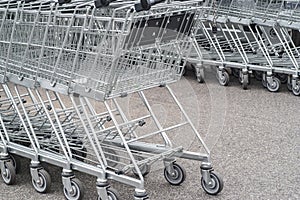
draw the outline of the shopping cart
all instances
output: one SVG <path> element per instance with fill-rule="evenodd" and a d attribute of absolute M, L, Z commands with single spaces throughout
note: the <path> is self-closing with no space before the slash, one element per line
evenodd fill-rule
<path fill-rule="evenodd" d="M 4 1 L 0 5 L 0 72 L 5 113 L 1 113 L 1 167 L 3 180 L 8 184 L 14 184 L 16 162 L 11 153 L 31 159 L 31 171 L 33 187 L 39 192 L 43 193 L 49 190 L 51 182 L 50 176 L 39 162 L 46 162 L 63 168 L 62 179 L 65 197 L 69 199 L 82 199 L 84 193 L 82 184 L 73 174 L 74 169 L 97 177 L 97 185 L 98 199 L 120 199 L 117 191 L 109 187 L 108 179 L 135 187 L 135 199 L 147 199 L 143 177 L 150 172 L 150 166 L 158 161 L 163 161 L 165 178 L 171 185 L 180 185 L 185 179 L 185 169 L 175 162 L 176 158 L 196 160 L 201 162 L 201 185 L 208 194 L 217 195 L 223 188 L 223 181 L 211 166 L 209 150 L 169 86 L 167 84 L 177 81 L 180 77 L 183 70 L 183 58 L 189 55 L 192 44 L 191 35 L 198 31 L 194 23 L 197 18 L 202 16 L 201 1 L 191 1 L 164 3 L 149 7 L 143 0 L 141 5 L 130 1 L 113 1 L 105 8 L 94 6 L 94 2 L 78 1 L 66 4 L 45 1 L 29 2 Z M 144 91 L 157 86 L 164 87 L 179 111 L 184 117 L 184 121 L 165 127 L 160 123 L 148 100 Z M 194 135 L 204 152 L 199 151 L 193 152 L 183 146 L 172 142 L 174 133 L 188 125 Z M 146 112 L 139 112 L 140 116 L 132 117 L 128 116 L 118 101 L 136 93 Z M 148 124 L 154 124 L 150 132 L 147 128 Z M 137 176 L 132 177 L 131 172 Z"/>
<path fill-rule="evenodd" d="M 288 89 L 293 91 L 294 95 L 299 95 L 299 46 L 297 24 L 298 3 L 288 8 L 285 1 L 272 1 L 263 3 L 263 1 L 211 1 L 209 4 L 211 8 L 206 13 L 207 18 L 203 19 L 199 22 L 200 30 L 195 38 L 195 48 L 200 58 L 196 67 L 198 72 L 202 69 L 203 65 L 212 65 L 218 67 L 217 74 L 218 79 L 221 85 L 228 85 L 230 73 L 238 77 L 244 89 L 247 89 L 250 79 L 249 74 L 253 73 L 258 80 L 262 80 L 263 85 L 270 91 L 275 92 L 279 90 L 281 83 L 287 83 Z M 197 74 L 199 82 L 203 82 L 203 69 L 202 72 Z M 292 14 L 293 21 L 286 17 L 287 13 Z"/>

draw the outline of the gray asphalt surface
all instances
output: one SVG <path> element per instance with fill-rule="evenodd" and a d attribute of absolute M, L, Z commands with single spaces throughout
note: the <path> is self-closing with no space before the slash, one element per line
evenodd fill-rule
<path fill-rule="evenodd" d="M 209 196 L 201 189 L 199 163 L 193 161 L 177 160 L 187 170 L 187 180 L 179 187 L 170 186 L 163 178 L 163 168 L 160 164 L 153 168 L 152 172 L 146 177 L 146 188 L 151 198 L 157 200 L 162 199 L 166 200 L 181 199 L 190 200 L 200 199 L 223 200 L 228 199 L 232 200 L 251 199 L 300 199 L 300 128 L 299 124 L 300 108 L 300 98 L 292 95 L 283 84 L 279 93 L 270 93 L 257 81 L 253 79 L 249 91 L 242 90 L 237 80 L 233 79 L 228 87 L 219 86 L 212 70 L 206 70 L 206 84 L 198 84 L 191 71 L 186 77 L 171 86 L 187 111 L 200 133 L 204 138 L 211 151 L 213 166 L 224 178 L 224 189 L 218 196 Z M 64 199 L 61 178 L 61 169 L 53 166 L 45 166 L 52 176 L 52 188 L 49 194 L 37 194 L 31 184 L 29 169 L 29 160 L 21 159 L 22 163 L 21 170 L 17 177 L 17 185 L 7 186 L 0 181 L 0 200 L 14 199 L 25 200 L 34 199 L 55 200 Z M 148 94 L 152 103 L 156 103 L 157 110 L 162 111 L 161 117 L 167 122 L 173 120 L 172 105 L 159 89 L 152 89 Z M 96 199 L 95 178 L 81 173 L 76 172 L 77 177 L 83 181 L 86 191 L 85 199 Z M 122 199 L 128 200 L 133 198 L 134 189 L 125 185 L 111 182 L 112 186 L 120 192 Z M 190 131 L 186 130 L 178 134 L 179 141 L 183 138 L 193 141 L 193 137 L 186 136 Z"/>

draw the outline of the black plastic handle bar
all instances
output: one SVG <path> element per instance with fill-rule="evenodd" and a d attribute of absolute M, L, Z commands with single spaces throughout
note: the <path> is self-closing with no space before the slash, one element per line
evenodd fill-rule
<path fill-rule="evenodd" d="M 105 7 L 109 6 L 109 4 L 117 0 L 96 0 L 94 1 L 95 5 L 96 8 Z"/>
<path fill-rule="evenodd" d="M 149 10 L 151 7 L 152 6 L 162 2 L 166 0 L 140 0 L 140 3 L 136 4 L 135 5 L 135 10 L 138 12 L 145 10 Z"/>

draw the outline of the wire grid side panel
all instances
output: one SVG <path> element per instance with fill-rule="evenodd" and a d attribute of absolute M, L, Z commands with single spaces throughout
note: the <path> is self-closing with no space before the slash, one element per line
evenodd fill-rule
<path fill-rule="evenodd" d="M 189 36 L 192 28 L 196 10 L 193 3 L 178 7 L 170 5 L 153 9 L 153 10 L 140 13 L 129 12 L 131 7 L 126 5 L 123 9 L 116 9 L 115 15 L 120 17 L 106 16 L 108 12 L 100 12 L 96 9 L 88 6 L 78 7 L 72 11 L 59 5 L 53 6 L 41 3 L 34 7 L 29 7 L 23 2 L 6 9 L 2 12 L 0 41 L 2 70 L 8 77 L 12 75 L 17 76 L 21 79 L 25 78 L 32 81 L 38 81 L 42 87 L 56 91 L 56 85 L 64 86 L 64 93 L 69 93 L 69 86 L 75 92 L 88 96 L 97 93 L 107 97 L 113 95 L 118 95 L 143 89 L 178 80 L 182 66 L 181 59 L 189 47 Z"/>
<path fill-rule="evenodd" d="M 1 93 L 0 91 L 1 97 L 0 102 L 1 104 L 0 109 L 1 113 L 1 117 L 3 121 L 4 127 L 1 125 L 0 127 L 1 133 L 4 137 L 4 130 L 8 132 L 7 133 L 8 139 L 5 134 L 4 140 L 23 145 L 28 146 L 31 144 L 23 125 L 22 124 L 14 107 L 10 99 L 6 96 L 5 92 L 4 92 L 1 87 Z"/>
<path fill-rule="evenodd" d="M 300 19 L 300 1 L 298 0 L 293 1 L 273 0 L 272 1 L 268 0 L 220 0 L 218 1 L 214 0 L 210 0 L 209 4 L 213 9 L 208 13 L 215 16 L 240 17 L 238 18 L 248 19 L 253 18 L 273 20 L 281 20 L 295 23 L 299 23 Z"/>
<path fill-rule="evenodd" d="M 4 70 L 7 74 L 16 75 L 23 78 L 27 78 L 31 80 L 35 79 L 38 64 L 38 60 L 41 54 L 41 43 L 43 40 L 43 34 L 46 30 L 44 25 L 47 18 L 37 12 L 24 12 L 25 10 L 20 8 L 7 9 L 2 11 L 3 15 L 2 14 L 0 37 L 0 43 L 1 53 L 0 58 L 2 61 L 3 65 L 1 65 L 3 72 Z"/>
<path fill-rule="evenodd" d="M 175 81 L 179 79 L 182 66 L 181 60 L 185 51 L 189 48 L 189 35 L 193 26 L 193 20 L 195 16 L 196 9 L 189 6 L 183 6 L 179 8 L 175 8 L 168 5 L 167 9 L 160 7 L 149 12 L 135 13 L 130 13 L 127 6 L 123 9 L 116 9 L 114 15 L 121 18 L 114 17 L 111 21 L 105 21 L 109 12 L 105 9 L 96 10 L 94 16 L 91 20 L 88 33 L 84 33 L 88 40 L 82 47 L 88 47 L 96 50 L 96 55 L 88 54 L 89 58 L 80 66 L 74 71 L 73 88 L 74 92 L 94 98 L 93 94 L 98 93 L 102 93 L 106 96 L 103 98 L 117 96 Z M 96 43 L 94 33 L 100 33 L 96 37 Z"/>
<path fill-rule="evenodd" d="M 95 39 L 88 41 L 86 45 L 82 42 L 78 42 L 80 37 L 82 41 L 90 37 L 82 37 L 83 29 L 88 27 L 83 27 L 84 21 L 86 21 L 86 17 L 82 15 L 84 8 L 73 13 L 60 8 L 58 5 L 54 8 L 49 5 L 45 5 L 39 4 L 34 8 L 26 6 L 25 3 L 21 5 L 13 5 L 6 8 L 2 7 L 0 12 L 1 16 L 0 46 L 1 50 L 0 58 L 2 74 L 6 73 L 7 76 L 14 75 L 24 78 L 24 77 L 33 81 L 37 80 L 41 82 L 47 81 L 56 84 L 60 84 L 68 87 L 71 77 L 72 72 L 81 65 L 85 64 L 87 55 L 95 53 L 95 48 L 91 47 L 88 43 L 97 43 L 97 41 L 100 30 L 91 34 Z M 79 48 L 84 45 L 85 48 Z M 43 7 L 44 11 L 41 9 Z"/>
<path fill-rule="evenodd" d="M 9 38 L 10 34 L 12 31 L 13 17 L 12 13 L 6 13 L 6 9 L 5 8 L 1 9 L 0 7 L 0 29 L 1 27 L 0 36 L 0 64 L 1 74 L 3 74 L 5 70 L 5 62 L 7 55 L 8 51 L 7 50 L 9 46 L 9 42 L 7 42 L 11 39 Z"/>
<path fill-rule="evenodd" d="M 72 82 L 76 85 L 81 86 L 85 88 L 89 88 L 93 90 L 101 93 L 105 93 L 107 86 L 112 78 L 111 74 L 113 73 L 113 65 L 116 65 L 116 61 L 120 54 L 119 52 L 122 47 L 122 38 L 125 37 L 126 33 L 124 30 L 127 20 L 120 19 L 116 19 L 116 21 L 108 20 L 103 20 L 103 18 L 91 18 L 88 27 L 87 26 L 88 31 L 84 32 L 82 37 L 84 38 L 77 54 L 72 54 L 78 57 L 74 70 L 74 73 L 72 77 Z M 75 92 L 81 93 L 82 92 L 78 90 Z"/>
<path fill-rule="evenodd" d="M 212 11 L 211 9 L 210 14 L 218 15 L 223 14 L 237 15 L 241 13 L 241 11 L 247 12 L 250 10 L 254 9 L 255 5 L 255 0 L 220 0 L 218 1 L 214 0 L 210 0 L 209 4 L 212 8 Z"/>
<path fill-rule="evenodd" d="M 113 96 L 122 93 L 132 92 L 175 81 L 179 79 L 183 65 L 182 59 L 184 55 L 188 50 L 190 46 L 189 34 L 190 34 L 193 26 L 195 15 L 195 10 L 191 9 L 190 11 L 185 8 L 181 9 L 168 9 L 167 14 L 165 10 L 161 10 L 154 14 L 155 10 L 149 15 L 135 17 L 129 33 L 124 42 L 124 48 L 122 51 L 115 69 L 113 82 L 108 92 Z"/>

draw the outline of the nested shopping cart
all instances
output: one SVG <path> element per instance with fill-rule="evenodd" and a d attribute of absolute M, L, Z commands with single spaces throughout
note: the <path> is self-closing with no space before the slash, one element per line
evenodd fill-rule
<path fill-rule="evenodd" d="M 148 6 L 159 1 L 143 1 L 139 4 L 129 1 L 114 1 L 104 8 L 98 3 L 83 1 L 75 1 L 67 4 L 45 1 L 26 2 L 12 1 L 0 1 L 0 47 L 1 113 L 0 117 L 1 127 L 1 166 L 2 178 L 6 184 L 14 184 L 18 165 L 12 154 L 31 159 L 30 171 L 34 188 L 39 192 L 44 193 L 50 190 L 51 178 L 48 172 L 42 167 L 41 162 L 49 163 L 62 168 L 62 180 L 64 188 L 64 194 L 67 199 L 82 199 L 84 194 L 82 183 L 75 176 L 73 171 L 80 171 L 97 177 L 97 184 L 98 199 L 120 199 L 118 192 L 109 186 L 108 179 L 135 187 L 134 199 L 148 199 L 143 178 L 148 174 L 152 165 L 158 161 L 163 161 L 165 178 L 171 185 L 180 185 L 186 178 L 185 169 L 175 162 L 177 158 L 201 161 L 201 185 L 208 194 L 217 195 L 223 188 L 223 182 L 219 175 L 213 171 L 209 150 L 168 84 L 178 80 L 183 70 L 184 58 L 189 55 L 192 45 L 191 36 L 199 29 L 195 24 L 196 19 L 202 16 L 201 1 L 191 1 L 162 3 L 152 6 Z M 145 90 L 158 86 L 165 90 L 172 102 L 184 119 L 178 123 L 167 125 L 162 124 L 154 111 Z M 193 143 L 198 142 L 201 148 L 193 151 L 179 142 L 174 143 L 176 132 L 190 126 Z M 144 109 L 135 116 L 128 115 L 120 100 L 134 97 Z"/>
<path fill-rule="evenodd" d="M 209 4 L 210 9 L 206 9 L 206 17 L 199 22 L 200 30 L 195 38 L 195 48 L 200 58 L 196 69 L 199 82 L 203 82 L 203 65 L 212 65 L 218 67 L 217 74 L 218 79 L 221 85 L 228 85 L 230 73 L 238 77 L 244 89 L 246 89 L 250 80 L 249 74 L 253 74 L 258 80 L 262 81 L 263 85 L 270 91 L 275 92 L 279 90 L 281 83 L 287 83 L 288 89 L 292 91 L 295 95 L 299 95 L 299 32 L 297 28 L 299 23 L 298 17 L 299 9 L 299 1 L 244 1 L 240 0 L 226 1 L 227 0 L 215 1 L 211 0 Z"/>

